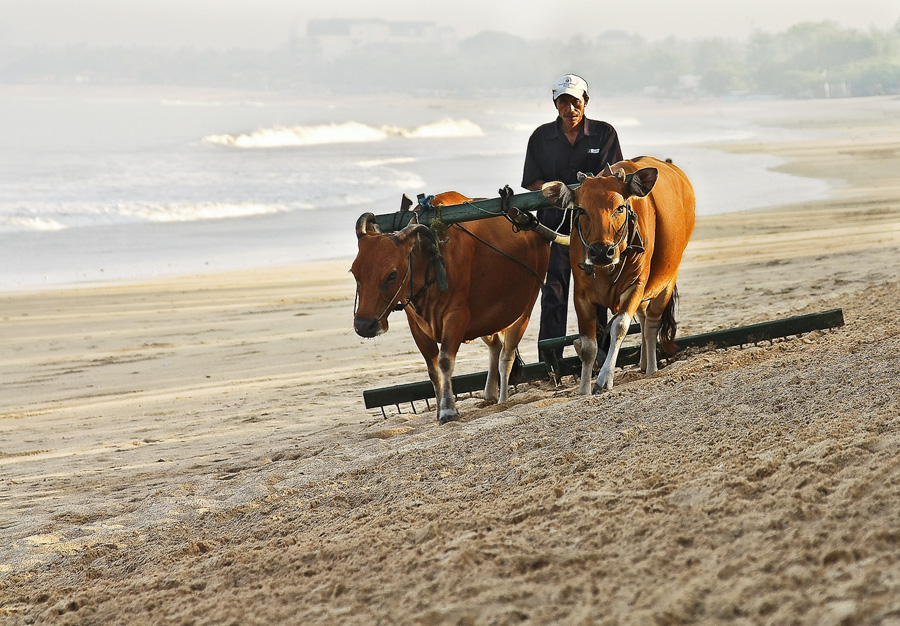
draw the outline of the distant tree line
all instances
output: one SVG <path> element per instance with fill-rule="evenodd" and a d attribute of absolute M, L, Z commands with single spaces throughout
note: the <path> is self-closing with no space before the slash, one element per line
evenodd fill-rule
<path fill-rule="evenodd" d="M 233 49 L 228 51 L 131 47 L 102 48 L 85 45 L 17 47 L 0 45 L 0 84 L 81 83 L 112 85 L 174 85 L 348 93 L 396 92 L 413 94 L 541 91 L 548 77 L 567 71 L 580 71 L 591 76 L 595 87 L 607 94 L 649 93 L 662 96 L 722 95 L 762 95 L 788 97 L 842 97 L 900 93 L 900 19 L 894 26 L 865 32 L 843 27 L 833 22 L 804 22 L 776 34 L 757 33 L 745 41 L 717 39 L 647 41 L 639 36 L 611 30 L 592 38 L 576 37 L 565 40 L 527 40 L 504 33 L 486 32 L 458 41 L 452 50 L 444 46 L 387 44 L 362 46 L 334 59 L 325 59 L 308 40 L 293 40 L 272 50 Z"/>

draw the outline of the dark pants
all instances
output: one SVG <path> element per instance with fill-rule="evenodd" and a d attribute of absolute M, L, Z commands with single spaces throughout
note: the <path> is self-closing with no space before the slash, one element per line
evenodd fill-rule
<path fill-rule="evenodd" d="M 550 260 L 546 279 L 541 291 L 541 313 L 539 333 L 539 340 L 566 336 L 567 324 L 568 298 L 572 268 L 571 270 L 568 247 L 551 243 Z M 608 352 L 609 340 L 604 331 L 607 323 L 608 312 L 606 308 L 597 306 L 597 335 L 598 345 L 601 351 Z M 561 358 L 563 351 L 561 347 L 557 351 L 557 357 Z M 543 360 L 541 356 L 539 351 L 539 360 Z"/>

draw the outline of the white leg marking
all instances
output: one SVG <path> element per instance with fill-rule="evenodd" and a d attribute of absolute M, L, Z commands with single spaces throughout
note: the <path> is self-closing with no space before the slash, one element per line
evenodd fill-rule
<path fill-rule="evenodd" d="M 646 324 L 642 326 L 641 360 L 642 366 L 642 371 L 647 375 L 651 375 L 657 371 L 657 349 L 658 337 L 661 321 L 657 320 L 653 321 L 647 320 Z"/>
<path fill-rule="evenodd" d="M 611 325 L 610 334 L 610 349 L 599 373 L 594 388 L 596 392 L 604 389 L 611 390 L 613 387 L 615 365 L 621 345 L 628 331 L 631 322 L 630 317 L 626 314 L 622 313 L 614 317 Z"/>
<path fill-rule="evenodd" d="M 596 358 L 598 347 L 595 337 L 589 337 L 582 335 L 576 340 L 579 344 L 576 350 L 582 362 L 582 369 L 580 383 L 578 393 L 582 395 L 591 395 L 591 390 L 590 386 L 592 377 L 593 364 Z"/>
<path fill-rule="evenodd" d="M 438 360 L 438 368 L 441 379 L 441 392 L 439 414 L 439 421 L 442 423 L 458 419 L 458 413 L 455 407 L 455 398 L 452 389 L 451 379 L 455 363 L 455 357 L 447 354 L 441 350 Z"/>
<path fill-rule="evenodd" d="M 493 402 L 502 401 L 503 389 L 504 385 L 501 373 L 502 368 L 499 361 L 503 345 L 498 335 L 483 338 L 489 349 L 489 360 L 486 384 L 485 385 L 483 396 L 486 402 Z"/>

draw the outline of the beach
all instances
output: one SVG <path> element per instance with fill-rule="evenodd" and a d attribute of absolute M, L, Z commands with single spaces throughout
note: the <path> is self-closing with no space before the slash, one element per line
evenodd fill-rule
<path fill-rule="evenodd" d="M 744 112 L 759 125 L 812 131 L 809 139 L 729 144 L 719 150 L 780 157 L 778 172 L 829 181 L 828 198 L 699 217 L 679 275 L 679 335 L 684 336 L 841 307 L 845 326 L 753 345 L 682 353 L 651 377 L 618 370 L 613 391 L 582 398 L 572 377 L 519 385 L 505 405 L 483 405 L 479 394 L 459 397 L 462 422 L 439 426 L 432 403 L 365 409 L 362 391 L 428 378 L 401 313 L 392 314 L 389 333 L 368 341 L 352 333 L 354 287 L 349 258 L 273 268 L 0 292 L 0 617 L 8 624 L 715 624 L 900 624 L 900 403 L 897 380 L 900 361 L 900 98 L 797 101 Z M 462 347 L 455 373 L 485 370 L 486 350 L 479 341 Z M 521 344 L 527 362 L 536 361 L 536 320 Z"/>

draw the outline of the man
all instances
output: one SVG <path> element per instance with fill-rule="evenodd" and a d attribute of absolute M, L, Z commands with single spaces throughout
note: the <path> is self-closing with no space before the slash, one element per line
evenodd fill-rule
<path fill-rule="evenodd" d="M 589 98 L 587 82 L 580 76 L 567 74 L 555 82 L 552 88 L 553 101 L 558 113 L 557 120 L 537 127 L 529 139 L 525 159 L 522 186 L 531 191 L 538 191 L 545 182 L 560 181 L 568 185 L 576 184 L 578 172 L 598 174 L 605 166 L 623 160 L 616 131 L 610 124 L 586 118 L 584 114 Z M 539 340 L 565 336 L 571 271 L 568 248 L 554 243 L 551 247 L 550 263 L 545 283 L 542 289 Z M 544 225 L 563 234 L 571 234 L 571 211 L 562 212 L 554 208 L 538 210 L 538 219 Z M 607 310 L 600 308 L 598 312 L 598 329 L 606 328 Z M 608 348 L 608 339 L 597 343 L 604 349 Z"/>

